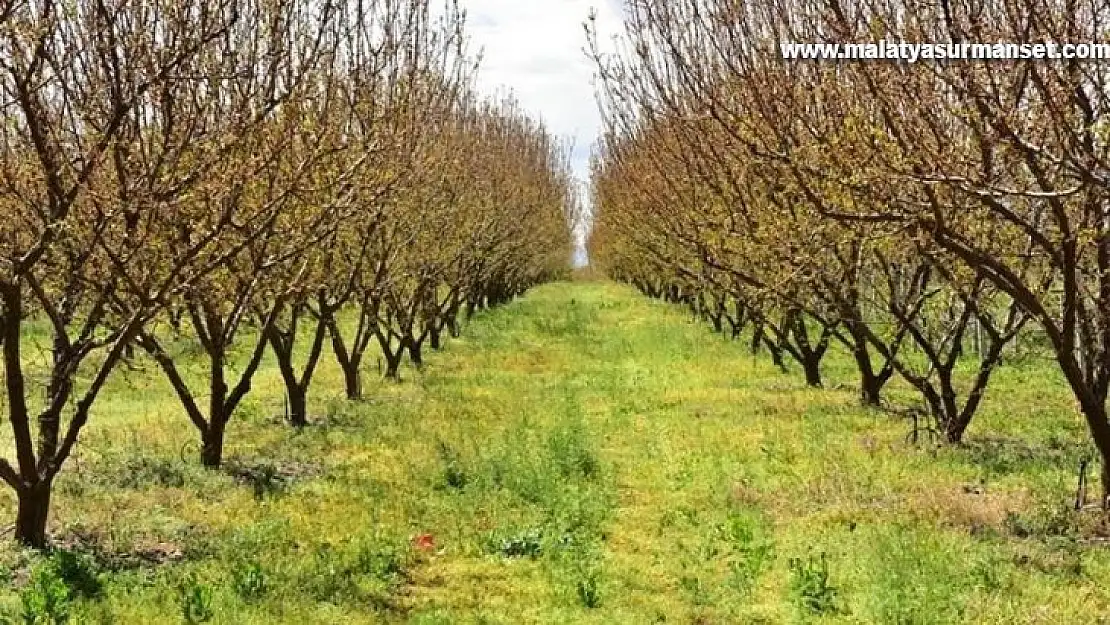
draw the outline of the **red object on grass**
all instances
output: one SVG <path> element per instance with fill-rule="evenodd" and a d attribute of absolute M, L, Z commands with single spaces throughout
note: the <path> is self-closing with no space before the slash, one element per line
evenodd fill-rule
<path fill-rule="evenodd" d="M 414 538 L 414 546 L 423 551 L 429 551 L 435 549 L 435 542 L 434 538 L 431 534 L 423 533 Z"/>

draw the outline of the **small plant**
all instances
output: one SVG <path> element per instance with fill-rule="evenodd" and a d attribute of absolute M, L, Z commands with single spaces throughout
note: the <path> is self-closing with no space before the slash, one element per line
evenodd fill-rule
<path fill-rule="evenodd" d="M 171 460 L 143 456 L 127 459 L 124 469 L 125 473 L 119 478 L 119 485 L 124 488 L 141 489 L 152 485 L 164 487 L 179 488 L 186 484 L 186 476 L 182 466 Z"/>
<path fill-rule="evenodd" d="M 412 548 L 407 542 L 396 542 L 376 536 L 366 536 L 346 545 L 336 546 L 326 543 L 317 546 L 301 577 L 301 587 L 321 601 L 335 601 L 341 599 L 357 599 L 384 606 L 388 599 L 405 580 Z"/>
<path fill-rule="evenodd" d="M 818 557 L 809 557 L 805 559 L 793 558 L 788 562 L 791 575 L 790 588 L 796 603 L 803 612 L 813 615 L 834 614 L 841 612 L 838 605 L 838 589 L 830 583 L 827 556 L 823 553 Z"/>
<path fill-rule="evenodd" d="M 601 607 L 602 603 L 602 599 L 600 589 L 600 573 L 595 570 L 583 571 L 576 582 L 576 593 L 581 604 L 588 609 L 595 609 Z"/>
<path fill-rule="evenodd" d="M 685 575 L 679 578 L 679 586 L 691 597 L 694 604 L 700 606 L 706 606 L 712 604 L 712 599 L 710 590 L 705 582 L 699 577 L 695 575 Z"/>
<path fill-rule="evenodd" d="M 179 590 L 183 622 L 189 625 L 209 622 L 214 616 L 214 611 L 212 605 L 212 596 L 211 589 L 206 585 L 198 581 L 194 575 L 190 575 L 183 582 Z"/>
<path fill-rule="evenodd" d="M 995 593 L 1003 590 L 1007 587 L 1008 580 L 1002 566 L 999 562 L 983 560 L 976 563 L 970 570 L 970 575 L 975 586 L 991 593 Z"/>
<path fill-rule="evenodd" d="M 1049 538 L 1045 543 L 1052 550 L 1056 563 L 1054 570 L 1072 577 L 1078 577 L 1082 576 L 1084 568 L 1083 555 L 1084 551 L 1081 543 L 1075 536 L 1057 536 Z"/>
<path fill-rule="evenodd" d="M 23 622 L 29 624 L 54 624 L 68 622 L 71 603 L 76 598 L 94 598 L 102 595 L 103 587 L 95 561 L 90 557 L 70 550 L 60 549 L 54 552 L 32 572 L 30 581 L 21 594 L 23 613 Z"/>
<path fill-rule="evenodd" d="M 732 554 L 729 560 L 730 578 L 732 586 L 742 594 L 750 593 L 762 573 L 774 559 L 774 547 L 772 542 L 759 535 L 752 520 L 743 515 L 732 515 L 721 531 L 731 547 Z"/>
<path fill-rule="evenodd" d="M 441 476 L 441 480 L 442 484 L 449 488 L 457 490 L 463 490 L 468 485 L 470 480 L 467 472 L 461 460 L 459 453 L 443 441 L 437 441 L 437 452 L 444 466 Z"/>
<path fill-rule="evenodd" d="M 536 528 L 532 528 L 511 536 L 498 536 L 494 535 L 489 538 L 487 544 L 489 551 L 499 554 L 507 558 L 519 558 L 523 557 L 536 558 L 543 554 L 543 530 Z"/>
<path fill-rule="evenodd" d="M 37 567 L 32 572 L 29 584 L 22 591 L 20 597 L 22 605 L 22 620 L 25 625 L 60 625 L 69 622 L 72 597 L 71 589 L 58 572 L 53 562 L 48 561 Z"/>
<path fill-rule="evenodd" d="M 599 475 L 601 466 L 596 453 L 589 443 L 586 433 L 580 423 L 556 432 L 549 440 L 549 449 L 554 463 L 562 476 L 566 478 L 578 477 L 589 480 L 595 479 Z"/>
<path fill-rule="evenodd" d="M 261 565 L 256 562 L 249 562 L 238 565 L 232 572 L 232 584 L 235 591 L 239 596 L 247 600 L 258 599 L 266 593 L 267 587 L 266 575 Z"/>
<path fill-rule="evenodd" d="M 351 571 L 358 574 L 368 575 L 379 581 L 390 584 L 395 582 L 404 576 L 406 568 L 406 557 L 404 551 L 389 543 L 370 542 L 358 548 Z"/>
<path fill-rule="evenodd" d="M 329 601 L 350 592 L 353 586 L 352 577 L 341 561 L 343 555 L 328 542 L 315 547 L 312 557 L 299 585 L 318 600 L 323 601 Z"/>
<path fill-rule="evenodd" d="M 228 470 L 237 483 L 251 487 L 255 498 L 260 500 L 269 495 L 275 495 L 285 490 L 288 485 L 289 478 L 277 465 L 267 462 L 263 462 L 251 465 L 241 464 L 230 464 Z"/>

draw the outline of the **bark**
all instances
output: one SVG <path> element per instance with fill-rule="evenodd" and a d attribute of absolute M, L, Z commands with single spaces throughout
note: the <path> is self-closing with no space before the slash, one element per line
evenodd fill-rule
<path fill-rule="evenodd" d="M 773 364 L 783 373 L 787 373 L 788 369 L 783 355 L 783 351 L 780 345 L 765 335 L 761 333 L 761 337 L 771 356 Z M 759 349 L 756 347 L 753 354 Z"/>
<path fill-rule="evenodd" d="M 1065 375 L 1079 400 L 1080 410 L 1083 415 L 1094 443 L 1099 453 L 1101 465 L 1101 473 L 1102 495 L 1100 503 L 1104 509 L 1110 509 L 1110 416 L 1106 408 L 1106 395 L 1098 393 L 1101 389 L 1094 385 L 1088 385 L 1072 353 L 1058 353 L 1057 356 L 1061 363 Z"/>
<path fill-rule="evenodd" d="M 418 369 L 424 367 L 423 352 L 423 340 L 419 340 L 411 337 L 407 342 L 411 361 Z"/>
<path fill-rule="evenodd" d="M 823 384 L 820 367 L 821 360 L 820 355 L 816 357 L 807 357 L 802 363 L 808 387 L 821 388 Z"/>
<path fill-rule="evenodd" d="M 437 351 L 442 349 L 441 326 L 438 322 L 433 322 L 429 328 L 429 336 L 430 346 L 432 349 Z"/>
<path fill-rule="evenodd" d="M 873 407 L 880 407 L 882 402 L 882 391 L 886 383 L 892 378 L 892 370 L 888 369 L 876 374 L 869 369 L 864 369 L 861 365 L 860 369 L 861 383 L 861 402 L 864 406 Z"/>
<path fill-rule="evenodd" d="M 860 397 L 862 405 L 870 407 L 880 407 L 882 402 L 882 390 L 892 377 L 895 371 L 892 361 L 893 356 L 891 352 L 897 349 L 901 340 L 900 336 L 893 341 L 890 347 L 879 348 L 880 356 L 885 359 L 885 364 L 879 371 L 875 371 L 875 365 L 871 354 L 869 338 L 861 321 L 846 323 L 847 333 L 843 340 L 849 344 L 860 376 Z"/>
<path fill-rule="evenodd" d="M 344 383 L 346 396 L 348 400 L 355 401 L 359 401 L 363 398 L 362 379 L 360 369 L 357 363 L 353 363 L 354 367 L 343 366 Z"/>
<path fill-rule="evenodd" d="M 802 365 L 808 386 L 819 388 L 823 386 L 820 367 L 824 356 L 827 352 L 832 334 L 832 329 L 828 326 L 821 323 L 821 333 L 816 344 L 811 343 L 807 326 L 803 315 L 799 310 L 787 315 L 787 320 L 783 322 L 784 330 L 781 337 L 782 346 Z"/>
<path fill-rule="evenodd" d="M 222 322 L 213 316 L 204 324 L 199 313 L 193 315 L 193 324 L 209 357 L 209 400 L 206 414 L 172 359 L 153 335 L 148 333 L 140 333 L 139 345 L 152 357 L 162 370 L 201 438 L 200 460 L 205 467 L 214 468 L 221 466 L 226 427 L 241 401 L 251 391 L 253 378 L 259 368 L 268 342 L 262 337 L 257 341 L 250 358 L 234 387 L 230 389 L 226 380 L 226 358 L 228 347 L 221 335 Z M 263 337 L 268 333 L 268 323 L 262 332 Z"/>
<path fill-rule="evenodd" d="M 1099 445 L 1101 468 L 1102 497 L 1101 502 L 1103 509 L 1110 509 L 1110 450 L 1107 449 L 1110 445 L 1107 446 Z"/>
<path fill-rule="evenodd" d="M 400 376 L 399 371 L 402 360 L 403 351 L 399 349 L 395 353 L 385 352 L 386 366 L 384 377 L 392 381 L 399 382 L 400 380 Z"/>
<path fill-rule="evenodd" d="M 294 314 L 291 327 L 285 330 L 279 329 L 275 323 L 271 325 L 268 334 L 268 339 L 279 366 L 279 370 L 285 386 L 288 405 L 288 418 L 291 425 L 300 429 L 308 424 L 307 405 L 308 392 L 318 365 L 328 331 L 328 314 L 317 320 L 307 360 L 301 373 L 297 373 L 294 362 L 298 317 Z"/>
<path fill-rule="evenodd" d="M 40 481 L 33 485 L 17 489 L 17 497 L 18 501 L 15 534 L 16 540 L 29 547 L 36 549 L 42 549 L 46 547 L 46 529 L 50 506 L 52 486 L 51 481 Z"/>
<path fill-rule="evenodd" d="M 288 417 L 290 424 L 297 428 L 302 428 L 308 425 L 307 412 L 307 394 L 303 388 L 296 384 L 287 387 Z"/>
<path fill-rule="evenodd" d="M 0 321 L 0 330 L 4 331 L 0 344 L 3 349 L 5 386 L 8 406 L 8 420 L 11 427 L 16 448 L 18 472 L 5 464 L 5 478 L 16 491 L 18 504 L 15 538 L 23 544 L 33 548 L 45 547 L 45 530 L 50 498 L 50 483 L 39 481 L 29 421 L 30 417 L 26 400 L 21 349 L 21 327 L 23 316 L 22 294 L 18 285 L 6 285 L 2 292 L 3 308 L 7 312 Z"/>
<path fill-rule="evenodd" d="M 202 446 L 200 456 L 201 463 L 204 467 L 213 469 L 221 467 L 224 448 L 224 442 L 227 418 L 223 415 L 212 415 L 210 425 L 202 433 Z"/>
<path fill-rule="evenodd" d="M 359 326 L 349 348 L 345 342 L 335 317 L 330 315 L 326 320 L 328 330 L 332 340 L 333 352 L 343 373 L 346 396 L 349 401 L 361 401 L 363 397 L 363 388 L 361 372 L 361 364 L 370 340 L 373 335 L 366 326 L 368 322 L 367 315 L 360 311 L 360 319 Z"/>
<path fill-rule="evenodd" d="M 220 467 L 222 461 L 226 424 L 230 416 L 227 410 L 227 397 L 228 389 L 225 377 L 225 357 L 222 349 L 210 351 L 210 400 L 208 422 L 201 432 L 202 443 L 201 452 L 201 461 L 203 466 L 210 468 Z"/>
<path fill-rule="evenodd" d="M 1 345 L 3 349 L 5 381 L 8 409 L 8 418 L 12 431 L 16 449 L 18 469 L 21 476 L 31 476 L 37 473 L 26 395 L 25 379 L 23 373 L 21 324 L 23 317 L 22 293 L 18 285 L 5 285 L 1 294 L 4 301 L 3 308 L 6 312 L 3 325 L 4 336 Z"/>
<path fill-rule="evenodd" d="M 714 330 L 717 333 L 723 333 L 724 329 L 723 322 L 723 315 L 719 313 L 714 313 L 711 315 L 711 319 Z"/>

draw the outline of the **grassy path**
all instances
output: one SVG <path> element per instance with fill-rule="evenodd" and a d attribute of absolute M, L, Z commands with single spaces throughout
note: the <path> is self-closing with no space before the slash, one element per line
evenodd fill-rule
<path fill-rule="evenodd" d="M 1110 556 L 1081 542 L 1076 519 L 1063 512 L 1074 462 L 1083 451 L 1083 433 L 1059 385 L 1042 369 L 1014 367 L 1003 374 L 967 449 L 911 448 L 904 423 L 856 406 L 849 360 L 835 355 L 828 366 L 829 391 L 804 389 L 800 374 L 787 376 L 672 309 L 605 282 L 543 286 L 507 308 L 482 315 L 420 374 L 407 370 L 404 384 L 372 386 L 373 401 L 355 405 L 340 400 L 340 373 L 330 366 L 322 371 L 314 411 L 320 424 L 296 435 L 274 422 L 280 383 L 272 364 L 265 369 L 256 394 L 229 431 L 229 453 L 239 477 L 205 472 L 180 453 L 192 436 L 169 391 L 150 370 L 118 379 L 84 440 L 78 464 L 60 483 L 57 532 L 94 557 L 104 586 L 96 596 L 78 601 L 74 611 L 91 622 L 180 622 L 188 608 L 211 614 L 211 622 L 618 623 L 776 623 L 818 620 L 867 623 L 1094 623 L 1110 610 Z M 4 552 L 14 584 L 0 595 L 0 609 L 18 610 L 25 569 L 44 567 L 23 554 Z"/>

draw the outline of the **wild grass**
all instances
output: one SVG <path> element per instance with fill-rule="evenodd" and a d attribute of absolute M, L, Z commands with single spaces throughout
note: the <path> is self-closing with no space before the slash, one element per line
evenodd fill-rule
<path fill-rule="evenodd" d="M 909 443 L 907 421 L 858 407 L 850 359 L 830 355 L 826 390 L 807 389 L 799 372 L 789 376 L 673 309 L 610 283 L 580 281 L 543 287 L 504 309 L 480 315 L 420 372 L 405 370 L 403 384 L 370 383 L 365 403 L 343 401 L 341 374 L 329 362 L 321 371 L 310 408 L 316 424 L 299 433 L 281 424 L 281 382 L 270 362 L 228 432 L 228 469 L 212 473 L 197 466 L 195 432 L 152 365 L 117 375 L 81 441 L 78 456 L 59 478 L 51 527 L 58 551 L 37 556 L 7 544 L 0 551 L 0 615 L 17 623 L 26 615 L 85 623 L 796 623 L 1110 623 L 1110 553 L 1098 545 L 1099 519 L 1071 511 L 1077 463 L 1089 451 L 1080 417 L 1050 364 L 1034 360 L 1001 369 L 963 447 Z M 5 491 L 0 514 L 10 519 L 15 504 Z"/>

